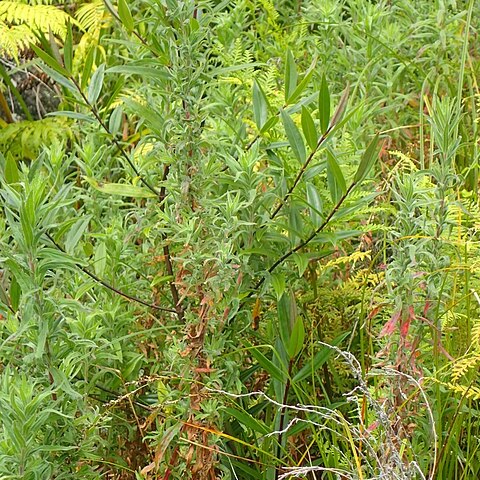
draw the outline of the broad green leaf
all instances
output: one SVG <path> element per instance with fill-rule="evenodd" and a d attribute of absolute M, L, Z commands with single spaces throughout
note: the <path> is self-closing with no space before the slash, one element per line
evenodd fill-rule
<path fill-rule="evenodd" d="M 346 183 L 342 172 L 339 166 L 335 157 L 330 150 L 327 150 L 327 181 L 329 188 L 330 194 L 333 202 L 337 203 L 346 191 Z"/>
<path fill-rule="evenodd" d="M 249 428 L 254 431 L 261 433 L 263 435 L 269 433 L 269 430 L 264 423 L 259 421 L 247 412 L 231 407 L 225 407 L 223 410 L 229 415 L 234 417 L 236 419 L 243 425 Z"/>
<path fill-rule="evenodd" d="M 71 22 L 69 21 L 67 24 L 67 32 L 64 44 L 64 63 L 65 69 L 70 73 L 72 69 L 73 51 L 73 38 Z"/>
<path fill-rule="evenodd" d="M 105 274 L 107 256 L 106 245 L 104 241 L 100 241 L 95 245 L 94 264 L 94 269 L 97 276 L 101 277 Z"/>
<path fill-rule="evenodd" d="M 298 129 L 288 114 L 283 110 L 281 110 L 281 116 L 289 144 L 294 154 L 300 163 L 304 163 L 306 159 L 306 152 L 304 143 L 301 135 Z"/>
<path fill-rule="evenodd" d="M 295 61 L 292 53 L 289 49 L 286 54 L 285 67 L 285 76 L 284 80 L 285 84 L 285 103 L 288 104 L 288 100 L 292 95 L 297 87 L 297 83 L 298 77 Z"/>
<path fill-rule="evenodd" d="M 87 94 L 87 98 L 90 104 L 95 104 L 97 101 L 101 91 L 103 84 L 105 72 L 105 64 L 101 64 L 96 70 L 92 76 L 89 85 Z"/>
<path fill-rule="evenodd" d="M 323 206 L 321 198 L 314 184 L 310 182 L 306 182 L 307 204 L 308 202 L 309 208 L 310 218 L 315 227 L 320 226 L 322 221 L 322 216 Z"/>
<path fill-rule="evenodd" d="M 132 32 L 134 28 L 134 21 L 130 9 L 128 5 L 127 0 L 118 0 L 118 14 L 123 24 L 128 32 Z"/>
<path fill-rule="evenodd" d="M 367 147 L 362 157 L 358 168 L 354 178 L 354 183 L 361 183 L 365 179 L 372 167 L 378 157 L 379 150 L 378 148 L 379 136 L 378 132 L 371 141 Z"/>
<path fill-rule="evenodd" d="M 297 317 L 297 307 L 295 298 L 293 292 L 290 291 L 283 294 L 279 301 L 277 303 L 277 310 L 278 316 L 280 337 L 284 346 L 287 350 L 289 343 L 292 330 Z"/>
<path fill-rule="evenodd" d="M 265 124 L 267 120 L 268 112 L 268 105 L 266 97 L 263 91 L 255 79 L 253 85 L 253 101 L 254 119 L 258 129 L 261 130 Z"/>
<path fill-rule="evenodd" d="M 293 327 L 288 345 L 287 351 L 290 358 L 291 359 L 295 358 L 303 348 L 305 337 L 305 331 L 303 321 L 299 315 L 296 320 Z"/>
<path fill-rule="evenodd" d="M 306 141 L 313 152 L 317 148 L 318 136 L 313 119 L 308 109 L 303 106 L 302 109 L 301 120 L 302 128 Z"/>
<path fill-rule="evenodd" d="M 280 273 L 274 273 L 271 277 L 271 282 L 277 297 L 277 300 L 279 300 L 283 294 L 285 290 L 286 282 L 285 275 Z"/>
<path fill-rule="evenodd" d="M 330 95 L 328 86 L 327 81 L 325 75 L 323 75 L 320 89 L 319 94 L 319 116 L 321 131 L 324 135 L 328 129 L 330 120 Z"/>
<path fill-rule="evenodd" d="M 156 196 L 154 193 L 147 189 L 142 187 L 127 184 L 115 183 L 101 183 L 93 178 L 89 177 L 84 177 L 89 184 L 95 189 L 103 193 L 110 195 L 116 195 L 137 198 L 155 198 Z"/>
<path fill-rule="evenodd" d="M 38 57 L 47 65 L 61 75 L 68 78 L 69 74 L 68 71 L 56 60 L 45 52 L 36 46 L 31 43 L 31 47 Z"/>
<path fill-rule="evenodd" d="M 334 127 L 335 126 L 339 123 L 342 118 L 346 108 L 348 102 L 349 94 L 349 86 L 347 83 L 347 87 L 344 90 L 341 96 L 340 100 L 334 113 L 330 123 L 330 127 Z"/>
<path fill-rule="evenodd" d="M 292 380 L 294 382 L 299 382 L 310 376 L 322 366 L 336 351 L 331 348 L 326 347 L 328 346 L 322 346 L 315 356 L 302 367 L 294 376 Z M 332 346 L 336 346 L 340 344 L 346 338 L 347 338 L 350 332 L 345 332 L 335 338 L 331 343 Z"/>

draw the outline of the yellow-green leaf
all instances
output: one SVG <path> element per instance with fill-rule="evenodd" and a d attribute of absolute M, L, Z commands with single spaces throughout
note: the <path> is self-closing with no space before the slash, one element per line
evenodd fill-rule
<path fill-rule="evenodd" d="M 127 184 L 117 183 L 103 183 L 96 180 L 90 177 L 84 177 L 89 184 L 95 189 L 103 193 L 110 195 L 116 195 L 137 198 L 155 198 L 156 196 L 154 193 L 147 189 L 142 187 Z"/>

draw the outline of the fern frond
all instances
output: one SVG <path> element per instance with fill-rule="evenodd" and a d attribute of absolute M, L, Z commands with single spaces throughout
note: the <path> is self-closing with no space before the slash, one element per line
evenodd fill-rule
<path fill-rule="evenodd" d="M 480 355 L 475 354 L 473 355 L 469 355 L 462 358 L 454 362 L 451 369 L 452 375 L 451 377 L 453 382 L 459 382 L 460 378 L 464 376 L 471 370 L 477 367 L 480 362 Z"/>
<path fill-rule="evenodd" d="M 12 155 L 16 158 L 23 158 L 32 159 L 36 158 L 41 151 L 44 145 L 48 145 L 61 143 L 71 138 L 73 134 L 71 130 L 67 119 L 63 118 L 47 118 L 35 121 L 25 121 L 9 124 L 4 128 L 0 130 L 0 152 Z"/>
<path fill-rule="evenodd" d="M 476 350 L 474 351 L 480 352 L 480 319 L 475 319 L 473 325 L 471 329 L 471 341 L 472 347 Z"/>
<path fill-rule="evenodd" d="M 480 388 L 475 386 L 467 386 L 449 383 L 445 383 L 441 382 L 442 384 L 450 390 L 460 394 L 464 397 L 469 399 L 476 400 L 480 400 Z"/>
<path fill-rule="evenodd" d="M 101 27 L 106 18 L 105 13 L 105 9 L 104 4 L 102 0 L 94 0 L 91 2 L 83 5 L 79 7 L 75 14 L 75 17 L 78 21 L 81 27 L 86 31 L 94 31 Z"/>
<path fill-rule="evenodd" d="M 16 1 L 2 1 L 0 4 L 0 22 L 12 25 L 25 25 L 33 32 L 38 31 L 46 34 L 50 31 L 54 34 L 64 38 L 66 31 L 66 25 L 69 18 L 69 15 L 57 7 L 48 5 L 33 5 L 23 4 Z"/>
<path fill-rule="evenodd" d="M 0 36 L 1 40 L 0 45 L 0 55 L 6 55 L 12 57 L 17 60 L 20 51 L 28 46 L 31 42 L 35 41 L 35 36 L 31 30 L 27 25 L 16 25 L 11 27 L 0 21 Z"/>

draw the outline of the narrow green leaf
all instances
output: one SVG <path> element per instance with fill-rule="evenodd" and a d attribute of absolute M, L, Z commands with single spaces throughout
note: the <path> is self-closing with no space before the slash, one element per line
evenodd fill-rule
<path fill-rule="evenodd" d="M 274 116 L 270 118 L 269 118 L 264 125 L 260 131 L 261 134 L 265 133 L 275 126 L 278 122 L 279 120 L 278 116 Z"/>
<path fill-rule="evenodd" d="M 137 198 L 155 198 L 156 196 L 154 193 L 147 189 L 142 187 L 127 184 L 115 183 L 101 183 L 94 179 L 90 177 L 84 177 L 89 184 L 95 189 L 103 193 L 110 195 L 116 195 Z"/>
<path fill-rule="evenodd" d="M 252 345 L 248 341 L 244 341 L 245 345 L 249 348 L 249 350 L 258 363 L 271 377 L 283 382 L 286 380 L 286 374 L 264 355 L 260 352 L 258 348 Z"/>
<path fill-rule="evenodd" d="M 285 67 L 285 80 L 284 78 L 285 86 L 285 103 L 288 104 L 288 99 L 291 97 L 295 90 L 297 85 L 298 75 L 294 58 L 292 53 L 289 49 L 286 54 Z"/>
<path fill-rule="evenodd" d="M 76 247 L 88 226 L 91 219 L 91 215 L 87 215 L 80 218 L 73 224 L 65 238 L 65 249 L 69 254 L 73 254 Z"/>
<path fill-rule="evenodd" d="M 68 71 L 56 60 L 45 52 L 36 46 L 31 43 L 31 47 L 39 58 L 47 65 L 57 72 L 67 78 L 69 75 Z"/>
<path fill-rule="evenodd" d="M 229 415 L 234 417 L 236 419 L 243 425 L 249 428 L 254 431 L 261 433 L 263 435 L 269 433 L 269 430 L 264 423 L 256 419 L 250 414 L 248 412 L 239 410 L 232 407 L 225 407 L 223 410 Z"/>
<path fill-rule="evenodd" d="M 325 75 L 323 75 L 320 89 L 319 94 L 319 117 L 322 134 L 325 134 L 328 128 L 330 120 L 330 95 L 328 86 L 327 81 Z"/>
<path fill-rule="evenodd" d="M 306 159 L 306 152 L 304 143 L 301 135 L 298 129 L 288 114 L 283 110 L 281 110 L 281 117 L 290 146 L 294 154 L 300 163 L 303 164 Z"/>
<path fill-rule="evenodd" d="M 132 99 L 126 98 L 124 102 L 126 106 L 130 111 L 139 116 L 140 119 L 142 119 L 146 126 L 149 128 L 157 135 L 161 138 L 164 134 L 164 123 L 163 118 L 159 115 L 158 111 L 154 109 L 147 105 L 144 105 Z"/>
<path fill-rule="evenodd" d="M 60 52 L 56 39 L 51 30 L 50 28 L 49 31 L 49 42 L 51 50 L 55 59 L 58 63 L 59 65 L 64 66 L 63 59 L 60 53 Z"/>
<path fill-rule="evenodd" d="M 13 309 L 13 310 L 17 311 L 19 306 L 21 295 L 21 287 L 16 278 L 13 274 L 11 276 L 11 280 L 9 292 L 10 298 L 10 303 Z"/>
<path fill-rule="evenodd" d="M 90 78 L 91 72 L 93 67 L 96 51 L 95 47 L 91 47 L 89 50 L 84 62 L 83 63 L 81 82 L 81 87 L 83 91 L 86 87 Z"/>
<path fill-rule="evenodd" d="M 309 208 L 310 218 L 315 227 L 321 226 L 322 221 L 322 216 L 323 206 L 321 198 L 314 184 L 310 182 L 306 182 L 307 201 Z"/>
<path fill-rule="evenodd" d="M 107 255 L 106 246 L 105 242 L 101 241 L 95 246 L 94 262 L 94 266 L 95 274 L 100 277 L 104 275 L 106 267 L 106 263 Z"/>
<path fill-rule="evenodd" d="M 72 68 L 73 54 L 73 36 L 71 23 L 72 22 L 68 21 L 67 26 L 67 32 L 64 44 L 64 66 L 67 71 L 71 72 Z"/>
<path fill-rule="evenodd" d="M 346 183 L 343 174 L 337 161 L 335 157 L 330 150 L 327 150 L 327 181 L 329 188 L 330 194 L 333 202 L 337 203 L 345 192 L 346 190 Z"/>
<path fill-rule="evenodd" d="M 344 90 L 342 94 L 339 102 L 330 123 L 330 127 L 334 127 L 342 118 L 346 108 L 348 102 L 349 94 L 349 86 L 347 83 L 347 87 Z"/>
<path fill-rule="evenodd" d="M 292 380 L 294 383 L 299 382 L 303 380 L 317 371 L 336 351 L 331 348 L 324 346 L 322 346 L 315 356 L 300 369 L 294 376 Z M 347 338 L 350 332 L 345 332 L 335 338 L 331 343 L 332 346 L 336 346 L 340 344 L 346 338 Z"/>
<path fill-rule="evenodd" d="M 316 150 L 318 140 L 318 136 L 313 119 L 308 109 L 303 106 L 302 108 L 301 121 L 303 133 L 308 144 L 312 151 Z"/>
<path fill-rule="evenodd" d="M 292 292 L 284 293 L 277 303 L 277 310 L 278 316 L 280 337 L 284 346 L 287 350 L 289 343 L 292 330 L 297 317 L 297 307 L 295 298 Z"/>
<path fill-rule="evenodd" d="M 119 131 L 121 127 L 122 123 L 122 121 L 123 109 L 121 105 L 118 105 L 113 111 L 109 119 L 109 131 L 112 135 L 116 135 Z"/>
<path fill-rule="evenodd" d="M 97 101 L 101 91 L 103 84 L 105 73 L 105 64 L 101 64 L 96 70 L 92 76 L 89 85 L 87 94 L 87 98 L 90 104 L 95 104 Z"/>
<path fill-rule="evenodd" d="M 253 85 L 253 101 L 254 119 L 258 129 L 261 131 L 267 120 L 268 112 L 268 105 L 266 97 L 263 91 L 255 79 Z"/>
<path fill-rule="evenodd" d="M 354 178 L 354 183 L 361 183 L 365 179 L 372 167 L 378 157 L 379 149 L 378 150 L 379 136 L 378 132 L 371 141 L 367 147 L 362 157 L 358 168 Z"/>
<path fill-rule="evenodd" d="M 315 57 L 310 66 L 303 76 L 302 80 L 298 84 L 296 88 L 292 94 L 287 100 L 287 104 L 293 104 L 303 92 L 308 84 L 315 70 L 317 59 Z"/>
<path fill-rule="evenodd" d="M 111 67 L 106 70 L 106 73 L 120 73 L 128 75 L 138 75 L 142 77 L 148 77 L 164 81 L 170 79 L 171 77 L 170 73 L 163 67 L 159 68 L 133 63 L 134 64 L 123 65 Z"/>
<path fill-rule="evenodd" d="M 85 121 L 89 123 L 91 123 L 95 122 L 95 119 L 89 115 L 71 111 L 56 111 L 54 112 L 50 112 L 45 116 L 61 116 L 74 119 L 77 120 Z"/>
<path fill-rule="evenodd" d="M 49 77 L 60 85 L 64 87 L 68 90 L 72 92 L 77 92 L 78 90 L 73 82 L 67 78 L 45 64 L 41 66 L 42 69 Z"/>
<path fill-rule="evenodd" d="M 302 277 L 308 265 L 310 259 L 308 255 L 303 253 L 295 253 L 292 255 L 292 259 L 295 263 L 297 267 L 299 275 L 299 277 Z"/>
<path fill-rule="evenodd" d="M 305 331 L 303 321 L 300 315 L 296 320 L 293 327 L 288 345 L 287 352 L 290 358 L 291 359 L 295 358 L 303 348 L 305 337 Z"/>
<path fill-rule="evenodd" d="M 118 14 L 124 26 L 128 32 L 132 32 L 134 28 L 134 21 L 130 9 L 128 5 L 127 0 L 118 0 Z"/>
<path fill-rule="evenodd" d="M 9 184 L 17 183 L 19 180 L 19 172 L 16 160 L 13 155 L 7 155 L 5 162 L 5 169 L 4 173 L 6 182 Z"/>
<path fill-rule="evenodd" d="M 285 275 L 281 273 L 276 273 L 271 275 L 271 282 L 277 297 L 277 300 L 279 300 L 285 291 L 286 282 Z"/>

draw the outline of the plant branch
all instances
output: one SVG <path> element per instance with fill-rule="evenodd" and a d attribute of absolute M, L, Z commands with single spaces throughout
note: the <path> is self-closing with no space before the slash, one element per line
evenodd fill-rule
<path fill-rule="evenodd" d="M 79 263 L 75 263 L 76 266 L 88 276 L 94 280 L 94 281 L 117 294 L 118 295 L 123 297 L 130 301 L 135 302 L 156 310 L 161 311 L 172 313 L 177 313 L 177 311 L 173 309 L 164 308 L 147 302 L 139 298 L 132 295 L 126 293 L 113 286 L 107 282 L 96 275 L 88 269 Z M 63 247 L 57 243 L 53 237 L 47 232 L 44 233 L 47 237 L 59 251 L 66 254 L 67 253 Z"/>
<path fill-rule="evenodd" d="M 356 185 L 353 181 L 346 191 L 338 201 L 324 221 L 309 237 L 287 252 L 274 262 L 267 271 L 267 273 L 271 273 L 288 258 L 295 253 L 309 244 L 330 222 Z M 266 276 L 263 276 L 257 283 L 252 291 L 248 294 L 246 298 L 250 298 L 259 287 L 265 282 Z"/>
<path fill-rule="evenodd" d="M 161 211 L 163 212 L 165 208 L 166 190 L 164 184 L 158 192 L 140 173 L 127 154 L 122 146 L 111 133 L 108 127 L 101 118 L 96 109 L 88 100 L 75 78 L 71 75 L 71 79 L 81 96 L 99 124 L 110 137 L 112 141 L 124 159 L 125 159 L 144 185 L 153 193 L 158 197 Z M 184 312 L 182 307 L 179 303 L 180 299 L 176 285 L 173 278 L 169 283 L 170 289 L 175 307 L 175 312 L 180 320 L 184 321 Z M 168 276 L 174 277 L 174 275 L 170 252 L 166 236 L 162 234 L 162 239 L 164 243 L 163 249 Z M 167 179 L 170 168 L 168 164 L 164 169 L 163 182 Z"/>
<path fill-rule="evenodd" d="M 88 100 L 75 78 L 71 74 L 70 79 L 74 84 L 77 90 L 81 96 L 86 105 L 90 110 L 94 116 L 96 120 L 105 132 L 110 136 L 112 141 L 122 156 L 127 162 L 143 184 L 147 188 L 153 193 L 160 198 L 160 193 L 142 176 L 140 172 L 134 164 L 122 146 L 110 131 L 106 124 L 101 118 L 96 109 Z"/>
<path fill-rule="evenodd" d="M 270 215 L 270 219 L 274 219 L 277 215 L 288 199 L 291 195 L 301 179 L 312 160 L 314 156 L 327 139 L 334 126 L 332 123 L 328 128 L 322 135 L 318 141 L 316 147 L 312 151 L 302 166 L 295 179 L 292 185 L 279 204 L 272 214 Z"/>

